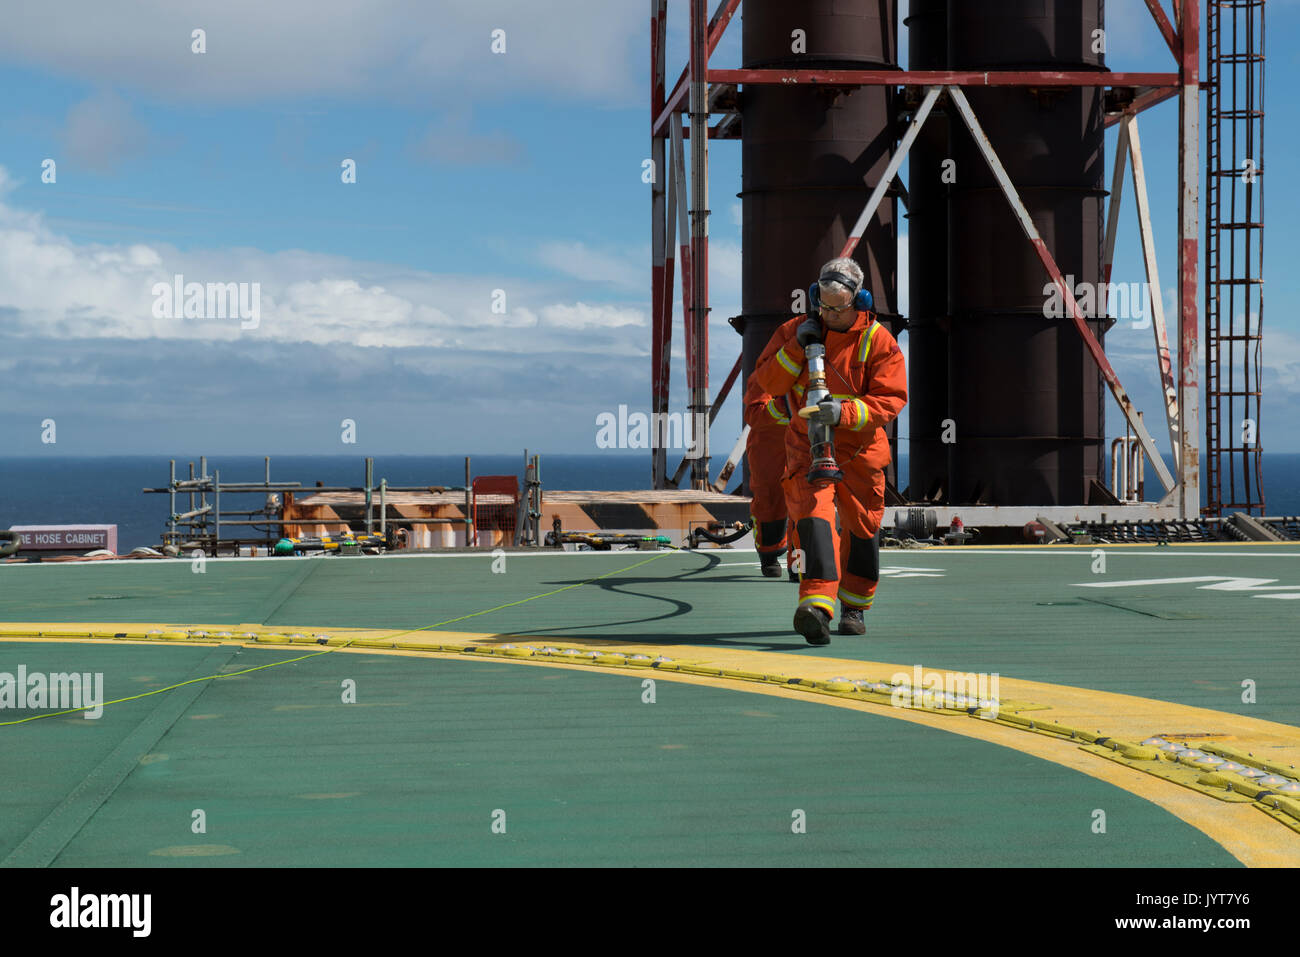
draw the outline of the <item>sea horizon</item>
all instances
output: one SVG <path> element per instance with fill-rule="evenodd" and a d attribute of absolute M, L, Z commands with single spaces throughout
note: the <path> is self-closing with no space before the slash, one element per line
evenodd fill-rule
<path fill-rule="evenodd" d="M 168 495 L 142 492 L 144 488 L 166 488 L 170 460 L 175 457 L 177 478 L 188 477 L 190 457 L 137 454 L 103 456 L 20 456 L 0 458 L 0 530 L 16 525 L 117 524 L 119 554 L 140 546 L 158 547 L 168 519 Z M 540 455 L 543 490 L 637 491 L 651 489 L 651 456 L 648 450 L 617 450 L 571 454 L 529 450 Z M 363 486 L 365 453 L 271 456 L 272 482 L 298 482 L 308 491 L 316 485 Z M 374 454 L 374 482 L 386 479 L 391 486 L 464 486 L 464 455 Z M 1269 515 L 1300 515 L 1300 453 L 1263 453 L 1264 493 Z M 220 473 L 223 481 L 260 482 L 265 476 L 265 455 L 207 455 L 208 474 Z M 523 450 L 513 454 L 469 454 L 472 475 L 523 475 Z M 674 472 L 683 452 L 670 449 L 668 469 Z M 231 508 L 258 507 L 250 495 Z M 738 468 L 727 489 L 735 492 L 742 474 Z M 897 461 L 905 487 L 907 455 Z M 1158 484 L 1153 474 L 1147 474 L 1148 495 Z M 714 475 L 720 467 L 722 456 L 715 456 Z"/>

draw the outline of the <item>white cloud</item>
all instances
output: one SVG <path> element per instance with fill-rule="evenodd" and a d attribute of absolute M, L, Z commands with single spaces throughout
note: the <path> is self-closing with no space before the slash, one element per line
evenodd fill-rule
<path fill-rule="evenodd" d="M 1269 386 L 1275 384 L 1287 392 L 1300 397 L 1300 337 L 1288 333 L 1270 329 L 1265 329 L 1262 349 L 1265 378 L 1265 399 L 1269 398 Z"/>
<path fill-rule="evenodd" d="M 571 305 L 559 304 L 543 307 L 541 311 L 541 317 L 545 325 L 555 328 L 579 330 L 600 328 L 607 329 L 615 329 L 627 326 L 643 327 L 647 325 L 647 321 L 643 313 L 638 310 L 614 306 L 589 305 L 580 301 Z"/>
<path fill-rule="evenodd" d="M 709 270 L 710 296 L 713 300 L 733 294 L 736 299 L 740 298 L 742 277 L 742 248 L 739 243 L 709 239 Z"/>
<path fill-rule="evenodd" d="M 526 280 L 507 275 L 449 275 L 298 250 L 273 253 L 247 248 L 181 250 L 163 243 L 77 243 L 51 226 L 42 215 L 12 205 L 12 176 L 0 166 L 0 411 L 0 432 L 13 447 L 30 451 L 31 422 L 58 415 L 61 450 L 76 449 L 80 454 L 167 451 L 192 443 L 196 428 L 219 448 L 337 452 L 339 418 L 356 417 L 373 448 L 482 450 L 537 444 L 542 429 L 549 450 L 586 449 L 593 445 L 592 408 L 647 402 L 649 337 L 645 293 L 611 301 L 575 279 Z M 152 285 L 180 273 L 187 282 L 260 282 L 262 319 L 256 329 L 241 329 L 238 319 L 154 319 Z M 274 387 L 287 376 L 298 383 L 330 383 L 328 389 Z M 583 368 L 582 387 L 574 393 L 574 367 Z M 461 415 L 428 414 L 454 406 Z M 265 415 L 274 397 L 275 415 Z"/>
<path fill-rule="evenodd" d="M 0 167 L 0 314 L 4 315 L 3 332 L 14 337 L 66 340 L 181 340 L 193 342 L 269 342 L 401 348 L 456 347 L 534 355 L 542 353 L 634 354 L 645 347 L 645 311 L 634 303 L 574 301 L 577 289 L 504 276 L 444 275 L 298 250 L 270 253 L 254 249 L 179 250 L 166 244 L 79 244 L 51 229 L 41 216 L 6 204 L 13 180 Z M 157 318 L 155 314 L 155 283 L 172 287 L 176 275 L 195 283 L 258 283 L 261 315 L 256 328 L 242 328 L 239 319 Z"/>

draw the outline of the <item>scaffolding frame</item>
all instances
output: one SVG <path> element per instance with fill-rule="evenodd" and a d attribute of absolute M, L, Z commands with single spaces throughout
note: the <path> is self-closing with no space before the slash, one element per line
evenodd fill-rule
<path fill-rule="evenodd" d="M 208 475 L 207 456 L 201 456 L 197 476 L 194 462 L 190 462 L 188 479 L 176 479 L 176 460 L 169 460 L 169 481 L 167 486 L 141 489 L 144 494 L 168 494 L 169 514 L 163 545 L 198 551 L 216 558 L 224 545 L 238 555 L 244 546 L 265 547 L 268 555 L 286 527 L 306 524 L 302 518 L 285 518 L 286 497 L 298 493 L 364 493 L 362 522 L 365 534 L 386 537 L 389 525 L 464 524 L 467 547 L 477 533 L 473 504 L 469 457 L 465 462 L 466 485 L 462 487 L 439 487 L 446 492 L 465 494 L 466 518 L 405 518 L 388 516 L 387 493 L 429 491 L 429 486 L 390 486 L 385 478 L 374 482 L 374 457 L 365 457 L 363 486 L 304 486 L 298 481 L 271 481 L 270 456 L 264 456 L 265 471 L 263 482 L 222 482 L 219 469 Z M 263 495 L 264 507 L 251 509 L 222 509 L 222 495 Z M 188 510 L 178 513 L 178 497 L 188 495 Z M 351 523 L 339 520 L 351 531 Z"/>
<path fill-rule="evenodd" d="M 683 283 L 682 299 L 691 412 L 708 411 L 711 423 L 723 398 L 707 409 L 708 359 L 707 207 L 708 139 L 740 136 L 734 92 L 740 84 L 821 84 L 844 87 L 887 86 L 909 90 L 940 87 L 969 114 L 961 88 L 969 86 L 1107 87 L 1114 115 L 1107 126 L 1176 96 L 1180 102 L 1178 146 L 1178 343 L 1176 476 L 1171 475 L 1082 316 L 1050 253 L 1025 214 L 1020 218 L 1049 275 L 1061 291 L 1080 332 L 1167 491 L 1163 504 L 1176 504 L 1178 516 L 1187 521 L 1200 516 L 1199 431 L 1199 320 L 1196 300 L 1199 256 L 1199 110 L 1200 0 L 1174 0 L 1172 24 L 1158 0 L 1143 0 L 1176 63 L 1174 72 L 801 70 L 777 69 L 710 70 L 707 62 L 741 1 L 723 0 L 706 23 L 704 0 L 691 0 L 689 21 L 691 59 L 671 93 L 665 95 L 667 0 L 651 0 L 651 145 L 656 179 L 652 193 L 652 406 L 656 412 L 668 409 L 671 330 L 673 319 L 668 199 L 658 171 L 681 198 L 689 187 L 690 249 L 682 255 Z M 707 434 L 702 456 L 693 463 L 692 487 L 707 488 L 709 467 Z M 683 158 L 668 154 L 667 139 L 691 138 L 692 163 L 686 170 Z M 654 488 L 666 487 L 662 456 L 656 452 L 652 468 Z M 1015 187 L 1008 180 L 1002 184 L 1011 206 L 1023 212 Z M 688 93 L 690 127 L 684 130 L 678 117 Z M 707 126 L 712 111 L 727 114 L 716 126 Z M 984 154 L 992 167 L 997 159 L 988 148 Z M 972 113 L 965 118 L 973 131 L 977 126 Z"/>

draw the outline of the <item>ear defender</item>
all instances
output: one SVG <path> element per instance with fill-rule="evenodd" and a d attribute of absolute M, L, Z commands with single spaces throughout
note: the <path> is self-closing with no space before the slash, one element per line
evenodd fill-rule
<path fill-rule="evenodd" d="M 863 287 L 856 294 L 854 300 L 854 308 L 859 311 L 871 311 L 874 304 L 871 292 Z M 819 282 L 814 282 L 810 287 L 808 292 L 809 314 L 816 313 L 820 307 Z"/>

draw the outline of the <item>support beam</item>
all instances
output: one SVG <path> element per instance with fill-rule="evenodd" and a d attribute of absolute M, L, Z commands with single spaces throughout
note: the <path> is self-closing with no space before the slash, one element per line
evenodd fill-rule
<path fill-rule="evenodd" d="M 1100 315 L 1108 315 L 1107 295 L 1112 272 L 1114 250 L 1118 231 L 1119 212 L 1121 207 L 1125 173 L 1127 169 L 1128 147 L 1128 124 L 1121 125 L 1118 135 L 1112 181 L 1112 187 L 1107 210 L 1106 233 L 1102 262 L 1102 294 L 1099 298 L 1098 311 Z"/>
<path fill-rule="evenodd" d="M 663 265 L 656 292 L 659 309 L 652 335 L 652 413 L 667 413 L 670 402 L 671 368 L 671 346 L 673 335 L 674 307 L 673 283 L 676 257 L 674 245 L 676 240 L 678 199 L 677 178 L 673 151 L 666 150 L 666 166 L 664 170 L 666 193 L 662 243 Z M 666 450 L 656 446 L 654 457 L 654 489 L 666 488 Z"/>
<path fill-rule="evenodd" d="M 674 313 L 673 298 L 674 273 L 678 256 L 674 245 L 680 232 L 678 211 L 682 203 L 682 192 L 679 186 L 680 178 L 675 159 L 675 150 L 669 149 L 666 156 L 666 185 L 664 255 L 664 270 L 661 292 L 664 302 L 663 355 L 662 353 L 664 391 L 667 396 L 670 377 L 672 329 Z"/>
<path fill-rule="evenodd" d="M 1132 154 L 1133 162 L 1134 189 L 1137 199 L 1140 237 L 1147 269 L 1147 285 L 1152 291 L 1152 323 L 1156 344 L 1158 371 L 1161 380 L 1172 451 L 1176 469 L 1181 451 L 1178 436 L 1178 412 L 1177 393 L 1174 387 L 1163 308 L 1163 300 L 1155 260 L 1154 244 L 1136 117 L 1126 114 L 1119 130 L 1111 192 L 1107 214 L 1106 238 L 1103 253 L 1103 282 L 1098 301 L 1098 311 L 1101 316 L 1109 313 L 1108 298 L 1127 161 Z"/>
<path fill-rule="evenodd" d="M 717 125 L 707 127 L 707 135 L 710 140 L 737 138 L 733 135 L 726 135 L 723 126 L 724 120 L 720 120 Z M 689 125 L 682 128 L 683 136 L 688 139 L 692 138 Z M 735 121 L 739 121 L 739 114 L 728 113 L 726 118 Z"/>
<path fill-rule="evenodd" d="M 1129 113 L 1136 114 L 1167 100 L 1179 96 L 1182 87 L 1165 87 L 1146 91 L 1139 94 L 1125 112 L 1108 115 L 1104 120 L 1104 126 L 1110 127 L 1121 121 L 1123 116 Z"/>
<path fill-rule="evenodd" d="M 652 129 L 653 135 L 663 135 L 664 129 L 672 115 L 679 111 L 689 92 L 689 65 L 682 73 L 662 108 L 654 119 Z M 722 0 L 709 23 L 708 36 L 708 51 L 710 56 L 715 49 L 732 17 L 739 5 L 740 0 Z"/>
<path fill-rule="evenodd" d="M 960 113 L 1036 252 L 1059 291 L 1074 323 L 1121 409 L 1154 466 L 1165 490 L 1172 489 L 1174 481 L 1137 412 L 1082 313 L 1058 266 L 1045 244 L 1004 168 L 984 133 L 961 88 L 948 87 L 949 97 Z"/>
<path fill-rule="evenodd" d="M 899 175 L 895 174 L 893 181 L 893 185 L 897 192 L 900 200 L 902 202 L 905 212 L 910 213 L 910 196 L 909 191 Z"/>
<path fill-rule="evenodd" d="M 738 69 L 716 69 L 708 71 L 708 81 L 713 83 L 790 85 L 795 84 L 855 86 L 926 87 L 935 85 L 985 87 L 1140 87 L 1177 88 L 1180 82 L 1179 73 L 1156 73 L 1025 71 L 980 72 L 976 71 L 822 70 Z"/>
<path fill-rule="evenodd" d="M 927 89 L 925 98 L 911 121 L 895 152 L 869 198 L 867 204 L 852 228 L 839 257 L 850 257 L 864 234 L 886 191 L 893 181 L 924 123 L 943 89 L 938 85 Z"/>
<path fill-rule="evenodd" d="M 715 398 L 711 406 L 709 414 L 709 423 L 712 424 L 716 418 L 721 408 L 738 377 L 742 367 L 743 355 L 738 357 Z"/>
<path fill-rule="evenodd" d="M 710 137 L 714 139 L 738 139 L 741 135 L 740 127 L 741 123 L 741 113 L 731 113 L 722 118 L 715 126 L 710 128 Z"/>
<path fill-rule="evenodd" d="M 743 353 L 737 359 L 712 404 L 708 418 L 709 427 L 712 426 L 730 391 L 737 379 L 742 367 Z M 678 488 L 690 460 L 684 456 L 676 470 L 671 482 L 671 488 Z"/>
<path fill-rule="evenodd" d="M 734 471 L 744 454 L 750 429 L 750 425 L 745 425 L 737 441 L 722 468 L 718 477 L 712 484 L 712 490 L 719 492 L 725 492 L 728 483 Z"/>
<path fill-rule="evenodd" d="M 1178 396 L 1174 381 L 1164 310 L 1162 289 L 1159 279 L 1155 244 L 1137 120 L 1135 116 L 1129 116 L 1122 128 L 1127 134 L 1128 147 L 1131 152 L 1135 198 L 1139 222 L 1139 230 L 1148 287 L 1151 291 L 1151 318 L 1163 399 L 1173 458 L 1177 471 L 1181 459 L 1179 411 Z"/>
<path fill-rule="evenodd" d="M 708 284 L 708 70 L 708 27 L 705 21 L 705 0 L 691 0 L 690 117 L 691 133 L 691 164 L 690 168 L 691 200 L 690 217 L 691 229 L 692 295 L 691 299 L 693 350 L 695 354 L 695 365 L 689 386 L 690 396 L 688 409 L 696 423 L 705 421 L 708 411 L 708 331 L 709 309 Z M 692 464 L 692 486 L 697 489 L 707 488 L 709 480 L 709 432 L 706 426 L 703 436 L 695 436 L 699 454 Z"/>
<path fill-rule="evenodd" d="M 1198 308 L 1196 298 L 1197 290 L 1199 214 L 1199 104 L 1200 8 L 1198 0 L 1174 0 L 1180 10 L 1182 88 L 1179 133 L 1179 287 L 1180 341 L 1179 401 L 1181 416 L 1181 442 L 1179 514 L 1185 521 L 1200 517 L 1200 487 L 1198 434 L 1199 428 Z"/>
<path fill-rule="evenodd" d="M 686 381 L 688 390 L 692 379 L 695 359 L 691 304 L 693 261 L 691 255 L 684 142 L 679 130 L 675 127 L 671 145 L 673 156 L 672 162 L 676 203 L 676 224 L 679 246 L 679 266 L 681 274 L 681 298 L 683 317 Z"/>
<path fill-rule="evenodd" d="M 666 187 L 671 187 L 671 176 L 666 167 L 666 145 L 664 137 L 651 134 L 652 188 L 652 278 L 652 381 L 651 410 L 655 413 L 668 410 L 668 345 L 671 332 L 671 273 L 667 272 L 672 240 L 672 227 L 665 224 L 671 198 L 665 195 Z M 665 52 L 667 0 L 651 0 L 650 46 L 651 72 L 651 98 L 650 111 L 652 123 L 663 107 L 665 92 Z M 657 446 L 652 453 L 652 488 L 663 489 L 666 477 L 666 453 Z"/>
<path fill-rule="evenodd" d="M 1181 42 L 1175 33 L 1173 28 L 1161 5 L 1161 0 L 1144 0 L 1150 12 L 1165 41 L 1176 61 L 1181 60 Z M 1175 0 L 1175 6 L 1180 1 Z"/>

